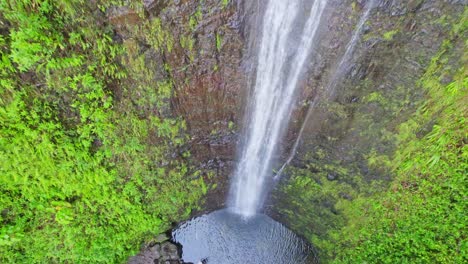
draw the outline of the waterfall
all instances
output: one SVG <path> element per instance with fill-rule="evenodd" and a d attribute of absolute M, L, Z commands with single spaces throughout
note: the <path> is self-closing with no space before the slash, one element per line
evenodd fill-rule
<path fill-rule="evenodd" d="M 298 24 L 301 20 L 301 15 L 305 9 L 303 0 L 268 0 L 263 20 L 261 39 L 258 50 L 257 68 L 252 100 L 250 105 L 246 141 L 241 150 L 239 162 L 235 171 L 230 194 L 230 205 L 234 211 L 246 217 L 254 215 L 261 206 L 266 184 L 271 174 L 271 163 L 283 131 L 288 123 L 294 101 L 294 93 L 308 56 L 313 44 L 323 11 L 327 0 L 315 0 L 310 8 L 310 12 L 303 25 L 301 34 L 297 44 L 292 44 L 291 40 L 298 28 Z"/>
<path fill-rule="evenodd" d="M 343 55 L 334 73 L 328 82 L 326 86 L 325 93 L 325 98 L 331 98 L 335 91 L 336 86 L 344 75 L 348 69 L 353 53 L 362 31 L 363 27 L 368 19 L 370 14 L 370 12 L 375 5 L 375 0 L 370 0 L 366 7 L 364 12 L 360 19 L 354 32 L 351 38 L 346 47 L 345 53 Z M 289 155 L 285 163 L 280 168 L 275 176 L 275 180 L 279 179 L 285 167 L 291 162 L 295 155 L 301 139 L 308 120 L 312 114 L 315 107 L 317 103 L 317 97 L 309 105 L 308 111 L 301 127 L 295 142 Z"/>

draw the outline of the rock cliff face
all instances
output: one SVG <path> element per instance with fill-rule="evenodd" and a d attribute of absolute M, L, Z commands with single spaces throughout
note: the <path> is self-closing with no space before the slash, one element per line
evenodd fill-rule
<path fill-rule="evenodd" d="M 305 124 L 304 133 L 294 157 L 267 205 L 267 212 L 302 234 L 321 236 L 329 229 L 338 227 L 343 220 L 334 206 L 338 199 L 351 199 L 375 180 L 388 181 L 393 176 L 376 162 L 385 162 L 385 157 L 391 155 L 397 143 L 394 138 L 397 128 L 417 107 L 424 94 L 417 81 L 445 38 L 452 20 L 460 16 L 468 3 L 464 0 L 410 0 L 377 0 L 351 58 L 333 92 L 328 94 L 326 87 L 336 71 L 337 65 L 368 1 L 359 0 L 329 1 L 317 42 L 311 56 L 306 75 L 299 87 L 297 104 L 285 139 L 280 143 L 283 150 L 278 160 L 286 159 L 302 125 Z M 165 115 L 180 116 L 185 120 L 190 138 L 186 147 L 190 150 L 192 162 L 204 172 L 202 176 L 218 186 L 208 192 L 205 209 L 209 210 L 222 207 L 228 190 L 229 179 L 236 157 L 236 149 L 243 124 L 243 112 L 247 103 L 254 63 L 258 21 L 265 1 L 219 0 L 194 1 L 184 0 L 173 1 L 144 1 L 144 6 L 111 10 L 108 15 L 116 29 L 116 39 L 136 49 L 135 54 L 129 56 L 143 56 L 152 82 L 169 82 L 173 91 L 170 101 L 170 108 L 164 111 Z M 301 185 L 299 190 L 291 185 L 290 178 L 299 174 L 303 178 L 316 183 L 335 182 L 334 190 L 328 193 Z M 156 44 L 136 28 L 144 26 L 159 36 Z M 317 101 L 309 118 L 305 120 L 310 101 Z M 314 192 L 309 196 L 300 196 L 304 192 Z M 307 209 L 300 207 L 301 202 L 309 205 Z"/>
<path fill-rule="evenodd" d="M 207 207 L 221 207 L 224 200 L 224 191 L 227 187 L 227 177 L 233 165 L 234 156 L 237 136 L 235 131 L 241 117 L 243 94 L 245 83 L 244 74 L 240 69 L 243 46 L 243 40 L 240 33 L 240 27 L 235 3 L 224 4 L 220 1 L 213 0 L 201 2 L 195 1 L 181 1 L 169 7 L 160 14 L 162 24 L 169 25 L 168 29 L 175 38 L 174 49 L 166 54 L 165 61 L 172 70 L 171 75 L 174 81 L 175 93 L 172 102 L 173 109 L 175 114 L 184 118 L 190 135 L 189 146 L 195 161 L 205 171 L 214 173 L 218 187 L 206 203 Z"/>
<path fill-rule="evenodd" d="M 367 150 L 373 150 L 377 153 L 388 153 L 392 151 L 393 139 L 385 136 L 386 131 L 391 132 L 405 117 L 406 112 L 412 112 L 417 102 L 424 94 L 415 84 L 447 35 L 448 24 L 451 18 L 459 16 L 463 10 L 463 3 L 451 1 L 377 1 L 369 19 L 365 24 L 362 35 L 350 62 L 343 73 L 341 81 L 337 83 L 331 96 L 327 95 L 325 89 L 336 72 L 336 68 L 362 12 L 366 1 L 345 1 L 340 3 L 336 2 L 329 4 L 329 16 L 323 24 L 323 31 L 315 52 L 311 59 L 311 65 L 296 107 L 296 114 L 291 123 L 288 136 L 284 143 L 286 149 L 297 136 L 298 127 L 305 123 L 305 131 L 295 161 L 299 165 L 305 158 L 306 152 L 315 152 L 322 147 L 327 160 L 337 159 L 344 164 L 360 164 L 360 159 L 369 154 Z M 318 98 L 318 102 L 308 120 L 303 120 L 308 109 L 308 103 Z M 359 170 L 370 179 L 373 178 L 366 165 L 362 164 Z"/>
<path fill-rule="evenodd" d="M 119 7 L 108 11 L 109 21 L 116 30 L 116 40 L 122 41 L 128 50 L 134 50 L 133 54 L 127 54 L 127 61 L 123 63 L 128 65 L 130 61 L 142 58 L 148 85 L 154 87 L 154 83 L 167 83 L 172 91 L 169 108 L 163 110 L 163 114 L 182 118 L 186 123 L 186 131 L 189 136 L 188 143 L 180 152 L 189 150 L 191 154 L 191 162 L 202 171 L 202 176 L 211 183 L 215 183 L 218 188 L 213 188 L 207 198 L 205 209 L 223 207 L 226 191 L 228 187 L 228 176 L 233 166 L 239 126 L 242 114 L 246 91 L 246 73 L 241 64 L 245 40 L 242 33 L 241 22 L 240 5 L 234 1 L 219 1 L 215 0 L 199 1 L 177 1 L 158 0 L 154 1 L 145 1 L 142 6 Z"/>
<path fill-rule="evenodd" d="M 423 97 L 423 92 L 416 83 L 419 78 L 447 35 L 449 21 L 454 17 L 460 16 L 463 10 L 463 4 L 459 1 L 383 1 L 377 1 L 369 19 L 365 24 L 362 34 L 350 63 L 343 73 L 342 81 L 337 83 L 331 96 L 326 96 L 326 87 L 336 72 L 336 67 L 342 55 L 361 14 L 365 1 L 348 1 L 331 5 L 327 23 L 323 23 L 324 31 L 317 46 L 316 54 L 311 60 L 312 65 L 297 107 L 298 111 L 293 119 L 287 139 L 284 144 L 286 148 L 290 147 L 290 142 L 296 138 L 297 128 L 305 123 L 305 131 L 295 161 L 297 165 L 311 160 L 306 154 L 313 152 L 323 153 L 323 158 L 314 158 L 316 163 L 336 163 L 363 176 L 367 180 L 384 177 L 386 172 L 372 171 L 367 164 L 367 156 L 392 153 L 395 143 L 391 135 L 408 114 L 415 110 L 418 100 Z M 317 98 L 318 104 L 313 108 L 308 120 L 304 120 L 305 109 L 300 106 Z M 330 169 L 329 173 L 339 173 Z"/>

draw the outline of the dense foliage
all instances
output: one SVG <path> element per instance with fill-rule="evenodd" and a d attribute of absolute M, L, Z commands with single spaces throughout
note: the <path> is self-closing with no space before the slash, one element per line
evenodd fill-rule
<path fill-rule="evenodd" d="M 149 82 L 140 57 L 127 48 L 112 41 L 113 34 L 102 13 L 108 3 L 83 0 L 58 1 L 50 0 L 0 1 L 0 232 L 0 263 L 74 263 L 121 262 L 138 249 L 141 243 L 166 230 L 171 223 L 187 216 L 198 203 L 206 189 L 202 178 L 196 176 L 179 156 L 189 157 L 189 152 L 178 154 L 176 149 L 184 143 L 184 121 L 161 115 L 160 109 L 167 107 L 172 88 L 170 79 L 157 83 Z M 160 38 L 154 31 L 149 36 Z M 119 65 L 119 60 L 126 62 L 124 67 Z"/>
<path fill-rule="evenodd" d="M 343 251 L 339 252 L 337 262 L 354 263 L 358 262 L 387 263 L 466 263 L 468 259 L 467 227 L 468 219 L 468 153 L 467 140 L 468 96 L 467 57 L 454 58 L 461 61 L 462 67 L 458 69 L 452 69 L 454 62 L 450 60 L 452 51 L 461 47 L 454 47 L 455 40 L 467 34 L 466 11 L 465 16 L 454 28 L 450 38 L 444 42 L 438 55 L 433 60 L 419 83 L 427 92 L 427 98 L 414 115 L 407 121 L 400 125 L 398 137 L 399 147 L 392 161 L 392 167 L 396 177 L 389 189 L 369 197 L 360 197 L 353 201 L 342 205 L 345 215 L 354 220 L 340 233 Z M 444 85 L 441 81 L 450 76 L 452 81 Z M 466 42 L 461 48 L 466 50 Z"/>

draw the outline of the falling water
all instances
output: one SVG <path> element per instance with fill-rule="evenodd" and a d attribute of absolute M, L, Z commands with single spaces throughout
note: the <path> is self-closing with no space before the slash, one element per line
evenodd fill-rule
<path fill-rule="evenodd" d="M 297 29 L 297 24 L 304 9 L 305 2 L 301 0 L 268 0 L 263 20 L 262 33 L 258 54 L 257 69 L 253 97 L 246 138 L 246 143 L 241 151 L 241 157 L 235 173 L 231 191 L 230 203 L 235 212 L 247 217 L 254 215 L 261 206 L 266 181 L 270 175 L 272 159 L 277 147 L 282 132 L 288 121 L 293 103 L 295 90 L 318 28 L 322 14 L 326 4 L 326 0 L 315 0 L 303 27 L 298 45 L 291 45 L 291 37 Z"/>
<path fill-rule="evenodd" d="M 368 19 L 370 12 L 374 6 L 376 0 L 370 0 L 366 7 L 366 8 L 358 23 L 356 28 L 350 40 L 347 45 L 346 50 L 341 59 L 334 73 L 328 83 L 325 90 L 325 98 L 329 98 L 333 96 L 336 86 L 341 79 L 349 68 L 349 66 L 353 53 L 362 31 L 363 27 Z M 313 110 L 317 103 L 317 98 L 309 104 L 308 111 L 289 156 L 285 163 L 284 163 L 275 176 L 275 181 L 281 176 L 282 172 L 287 165 L 291 162 L 295 155 L 300 141 L 308 120 L 313 112 Z"/>

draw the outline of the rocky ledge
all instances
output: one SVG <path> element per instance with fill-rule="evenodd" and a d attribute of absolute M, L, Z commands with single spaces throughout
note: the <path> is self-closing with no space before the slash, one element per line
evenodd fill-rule
<path fill-rule="evenodd" d="M 189 264 L 181 261 L 181 252 L 176 244 L 167 241 L 158 243 L 148 246 L 137 255 L 130 258 L 127 264 Z"/>

